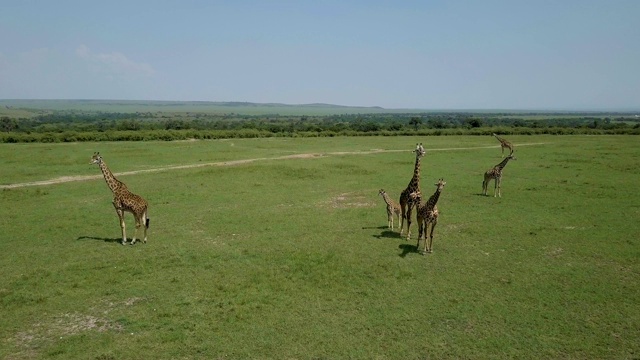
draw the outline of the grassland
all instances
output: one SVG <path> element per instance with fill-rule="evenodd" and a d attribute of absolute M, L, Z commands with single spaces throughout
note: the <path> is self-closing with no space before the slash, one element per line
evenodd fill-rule
<path fill-rule="evenodd" d="M 640 196 L 636 190 L 640 176 L 640 149 L 634 136 L 513 136 L 517 158 L 505 168 L 502 198 L 480 196 L 483 172 L 502 160 L 497 142 L 491 137 L 452 136 L 438 137 L 283 138 L 209 141 L 46 144 L 0 144 L 0 250 L 0 359 L 162 359 L 271 358 L 438 359 L 483 358 L 558 359 L 634 359 L 640 357 L 640 282 Z M 448 181 L 438 204 L 441 212 L 432 255 L 423 256 L 415 251 L 415 240 L 407 241 L 388 229 L 380 187 L 396 198 L 412 176 L 415 142 L 423 142 L 427 151 L 422 168 L 422 192 L 432 193 L 437 177 Z M 108 188 L 100 177 L 48 185 L 9 188 L 5 185 L 60 178 L 74 180 L 100 173 L 88 160 L 94 151 L 100 151 L 113 172 L 147 171 L 118 177 L 150 203 L 150 242 L 126 247 L 118 243 L 120 232 Z M 130 236 L 133 229 L 131 215 L 127 219 Z"/>

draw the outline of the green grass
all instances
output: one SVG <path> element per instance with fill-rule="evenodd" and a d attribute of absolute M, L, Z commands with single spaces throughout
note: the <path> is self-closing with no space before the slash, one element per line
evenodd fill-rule
<path fill-rule="evenodd" d="M 0 314 L 0 358 L 16 359 L 263 358 L 453 359 L 484 358 L 632 359 L 640 357 L 639 261 L 640 255 L 640 196 L 636 190 L 640 173 L 640 148 L 632 136 L 525 136 L 508 138 L 516 145 L 516 159 L 505 168 L 501 198 L 480 196 L 483 172 L 502 160 L 493 137 L 418 137 L 227 140 L 223 141 L 0 145 L 0 183 L 6 185 L 69 176 L 100 175 L 98 167 L 88 165 L 92 152 L 100 150 L 113 173 L 258 158 L 262 160 L 229 166 L 207 166 L 120 176 L 132 191 L 149 200 L 151 224 L 148 243 L 123 247 L 109 189 L 102 179 L 0 190 Z M 439 177 L 448 182 L 438 204 L 441 214 L 431 255 L 423 256 L 415 251 L 415 240 L 407 241 L 388 229 L 384 204 L 377 191 L 383 187 L 395 200 L 412 176 L 415 142 L 423 142 L 427 150 L 422 169 L 422 192 L 431 194 Z M 277 159 L 282 156 L 306 153 L 325 154 L 309 158 Z M 131 214 L 127 214 L 128 234 L 134 233 Z M 398 151 L 370 153 L 373 148 Z"/>

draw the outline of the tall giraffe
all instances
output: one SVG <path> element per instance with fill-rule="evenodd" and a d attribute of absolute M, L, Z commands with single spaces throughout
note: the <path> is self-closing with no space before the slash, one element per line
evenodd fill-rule
<path fill-rule="evenodd" d="M 122 232 L 122 244 L 125 245 L 127 240 L 124 217 L 124 212 L 129 212 L 133 214 L 135 219 L 136 229 L 131 244 L 135 244 L 136 240 L 136 236 L 140 227 L 144 225 L 144 236 L 143 243 L 147 243 L 147 230 L 149 226 L 148 209 L 148 204 L 143 198 L 130 192 L 124 183 L 118 180 L 109 169 L 100 154 L 96 151 L 91 158 L 91 164 L 97 164 L 100 168 L 107 184 L 114 196 L 113 203 L 119 219 Z"/>
<path fill-rule="evenodd" d="M 505 139 L 498 136 L 497 134 L 493 133 L 493 136 L 497 138 L 500 141 L 501 145 L 502 155 L 504 158 L 504 149 L 507 148 L 510 150 L 510 154 L 512 154 L 514 152 L 514 148 L 513 144 Z"/>
<path fill-rule="evenodd" d="M 409 195 L 418 202 L 417 211 L 417 218 L 419 229 L 418 241 L 416 245 L 416 249 L 419 249 L 420 239 L 424 236 L 424 250 L 421 252 L 424 254 L 433 252 L 432 246 L 433 242 L 433 235 L 435 227 L 436 226 L 439 214 L 437 207 L 437 202 L 443 189 L 446 184 L 442 178 L 435 184 L 437 188 L 435 192 L 428 200 L 425 204 L 421 204 L 421 192 L 414 192 Z M 427 241 L 427 232 L 431 223 L 431 229 L 428 244 Z"/>
<path fill-rule="evenodd" d="M 388 226 L 392 231 L 394 228 L 393 215 L 395 214 L 397 221 L 400 221 L 401 210 L 400 205 L 391 199 L 385 191 L 384 189 L 380 189 L 379 193 L 383 198 L 386 204 L 386 208 L 388 219 Z"/>
<path fill-rule="evenodd" d="M 403 232 L 405 218 L 407 222 L 407 240 L 410 240 L 410 232 L 412 209 L 416 205 L 415 201 L 409 197 L 409 194 L 420 190 L 420 167 L 421 159 L 426 153 L 421 143 L 416 145 L 416 148 L 413 152 L 415 153 L 416 157 L 413 177 L 411 179 L 406 189 L 401 194 L 399 202 L 400 204 L 402 215 L 400 234 L 401 236 Z"/>
<path fill-rule="evenodd" d="M 494 197 L 496 197 L 496 188 L 497 190 L 497 195 L 501 198 L 501 186 L 502 174 L 503 168 L 507 165 L 508 161 L 512 159 L 516 160 L 515 155 L 511 154 L 504 158 L 502 162 L 498 164 L 491 169 L 485 172 L 484 176 L 483 185 L 483 195 L 487 195 L 487 190 L 489 182 L 493 179 L 495 180 L 494 193 Z"/>

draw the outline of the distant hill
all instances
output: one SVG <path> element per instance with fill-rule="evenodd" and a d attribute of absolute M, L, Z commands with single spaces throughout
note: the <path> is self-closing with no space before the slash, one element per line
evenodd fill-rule
<path fill-rule="evenodd" d="M 4 100 L 0 99 L 0 115 L 17 110 L 52 111 L 120 112 L 124 113 L 147 112 L 192 112 L 225 114 L 232 113 L 244 115 L 320 115 L 381 113 L 418 112 L 421 110 L 413 110 L 385 109 L 381 107 L 365 107 L 338 105 L 321 103 L 301 104 L 263 103 L 239 102 L 181 101 L 108 100 L 30 100 L 10 99 Z"/>
<path fill-rule="evenodd" d="M 560 110 L 489 109 L 389 109 L 377 106 L 369 107 L 351 106 L 320 103 L 298 104 L 268 103 L 260 103 L 229 101 L 225 102 L 211 101 L 157 101 L 135 100 L 93 100 L 89 99 L 59 100 L 0 99 L 0 116 L 8 116 L 14 118 L 29 117 L 53 111 L 97 112 L 114 113 L 147 113 L 151 112 L 217 114 L 255 115 L 310 116 L 370 114 L 408 114 L 441 113 L 458 113 L 493 114 L 497 116 L 514 116 L 525 117 L 533 115 L 551 116 L 562 115 L 572 116 L 583 115 L 619 115 L 624 113 L 636 115 L 639 111 L 631 109 L 623 110 L 588 110 L 582 111 Z"/>

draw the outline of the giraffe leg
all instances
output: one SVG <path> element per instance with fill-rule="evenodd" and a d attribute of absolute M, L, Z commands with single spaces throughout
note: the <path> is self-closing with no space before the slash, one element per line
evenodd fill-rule
<path fill-rule="evenodd" d="M 418 220 L 418 235 L 416 247 L 416 250 L 419 250 L 420 240 L 422 236 L 423 232 L 423 223 L 419 218 Z"/>
<path fill-rule="evenodd" d="M 406 217 L 406 204 L 402 204 L 401 202 L 401 215 L 402 217 L 401 222 L 400 233 L 401 237 L 404 229 L 404 224 Z"/>
<path fill-rule="evenodd" d="M 429 221 L 425 221 L 424 236 L 424 244 L 423 249 L 421 252 L 422 255 L 426 255 L 428 252 L 428 240 L 429 240 L 427 232 L 428 232 L 429 226 Z"/>
<path fill-rule="evenodd" d="M 485 174 L 483 181 L 483 195 L 488 196 L 488 187 L 490 183 L 491 179 L 491 177 L 490 176 Z"/>
<path fill-rule="evenodd" d="M 119 218 L 122 235 L 122 244 L 125 245 L 126 245 L 126 239 L 127 241 L 125 224 L 124 215 L 124 211 L 116 208 L 117 213 Z"/>
<path fill-rule="evenodd" d="M 133 245 L 137 241 L 136 237 L 137 238 L 138 233 L 141 226 L 141 222 L 137 220 L 136 221 L 135 230 L 133 238 L 131 244 Z"/>
<path fill-rule="evenodd" d="M 141 221 L 140 217 L 136 214 L 134 214 L 135 220 L 135 227 L 134 234 L 132 240 L 131 245 L 134 245 L 135 244 L 137 240 L 137 236 L 141 225 Z"/>
<path fill-rule="evenodd" d="M 494 184 L 494 197 L 496 197 L 498 186 L 498 178 L 496 178 Z"/>
<path fill-rule="evenodd" d="M 131 245 L 134 245 L 137 240 L 136 238 L 138 233 L 138 231 L 140 227 L 140 226 L 136 221 L 135 228 L 133 238 L 132 237 Z"/>
<path fill-rule="evenodd" d="M 411 204 L 409 204 L 407 212 L 407 240 L 410 240 L 410 228 L 411 224 L 412 208 Z"/>
<path fill-rule="evenodd" d="M 498 197 L 501 197 L 501 177 L 496 180 L 497 183 Z"/>
<path fill-rule="evenodd" d="M 435 227 L 437 223 L 437 219 L 435 219 L 432 224 L 431 228 L 429 244 L 428 251 L 430 253 L 434 252 L 433 251 L 432 244 L 433 246 L 433 235 Z"/>
<path fill-rule="evenodd" d="M 147 229 L 148 231 L 149 220 L 147 216 L 146 211 L 145 214 L 143 218 L 144 222 L 143 227 L 144 225 L 144 234 L 143 243 L 145 243 L 146 245 L 147 239 Z"/>
<path fill-rule="evenodd" d="M 144 239 L 142 241 L 145 245 L 147 242 L 147 230 L 150 228 L 147 226 L 148 222 L 146 218 L 145 220 L 144 229 Z"/>

